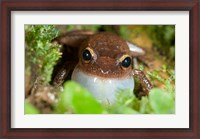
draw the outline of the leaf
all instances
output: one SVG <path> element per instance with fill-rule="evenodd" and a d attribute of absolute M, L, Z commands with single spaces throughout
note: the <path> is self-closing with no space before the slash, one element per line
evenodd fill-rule
<path fill-rule="evenodd" d="M 134 109 L 124 105 L 122 105 L 116 104 L 118 105 L 114 105 L 109 109 L 109 113 L 116 114 L 139 114 L 139 112 L 135 110 Z"/>
<path fill-rule="evenodd" d="M 149 100 L 147 96 L 143 97 L 142 96 L 140 103 L 140 107 L 139 112 L 144 114 L 151 113 L 152 113 L 152 111 L 151 107 L 149 103 Z"/>
<path fill-rule="evenodd" d="M 84 88 L 77 83 L 73 81 L 69 81 L 64 84 L 64 90 L 61 94 L 60 99 L 58 103 L 58 106 L 60 110 L 62 113 L 67 110 L 67 109 L 72 111 L 73 113 L 80 114 L 97 114 L 104 113 L 104 111 L 100 103 Z"/>
<path fill-rule="evenodd" d="M 30 103 L 29 102 L 25 102 L 25 107 L 24 111 L 25 109 L 25 114 L 39 114 L 40 113 L 39 110 Z"/>
<path fill-rule="evenodd" d="M 165 114 L 174 113 L 175 111 L 175 101 L 171 94 L 163 91 L 163 90 L 156 88 L 155 88 L 150 91 L 149 96 L 150 105 L 155 112 L 155 113 L 160 114 Z"/>

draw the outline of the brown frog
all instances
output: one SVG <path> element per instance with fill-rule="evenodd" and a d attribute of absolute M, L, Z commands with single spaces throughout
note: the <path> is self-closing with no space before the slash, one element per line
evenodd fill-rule
<path fill-rule="evenodd" d="M 53 78 L 53 86 L 60 86 L 66 79 L 71 77 L 71 79 L 79 83 L 89 90 L 95 98 L 103 103 L 108 103 L 112 104 L 115 103 L 116 95 L 119 89 L 131 89 L 132 92 L 134 88 L 134 77 L 137 77 L 139 79 L 145 93 L 144 95 L 148 95 L 148 92 L 152 89 L 152 85 L 143 72 L 137 69 L 133 69 L 133 58 L 140 55 L 144 55 L 144 51 L 140 48 L 124 40 L 115 34 L 107 32 L 94 33 L 89 31 L 76 31 L 67 33 L 53 40 L 53 43 L 60 43 L 63 47 L 63 56 L 61 60 L 55 70 Z M 71 75 L 70 70 L 72 73 Z"/>

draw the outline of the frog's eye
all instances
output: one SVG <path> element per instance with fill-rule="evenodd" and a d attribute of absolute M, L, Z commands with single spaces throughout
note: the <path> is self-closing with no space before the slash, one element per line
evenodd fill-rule
<path fill-rule="evenodd" d="M 89 63 L 95 55 L 94 51 L 90 48 L 87 48 L 83 50 L 82 55 L 83 60 L 85 63 Z"/>
<path fill-rule="evenodd" d="M 122 69 L 126 69 L 127 68 L 131 65 L 132 61 L 130 56 L 128 55 L 124 55 L 117 61 L 121 62 L 121 65 Z"/>
<path fill-rule="evenodd" d="M 126 57 L 122 62 L 122 66 L 126 68 L 128 68 L 131 64 L 131 58 L 130 57 Z"/>

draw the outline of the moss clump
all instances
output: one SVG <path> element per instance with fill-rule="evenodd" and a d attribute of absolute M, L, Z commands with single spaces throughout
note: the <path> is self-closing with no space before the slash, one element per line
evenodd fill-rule
<path fill-rule="evenodd" d="M 55 28 L 53 25 L 26 25 L 25 28 L 25 33 L 26 53 L 26 69 L 28 69 L 28 67 L 31 67 L 31 73 L 33 78 L 39 77 L 46 83 L 47 83 L 51 80 L 51 76 L 53 69 L 54 65 L 55 65 L 57 60 L 61 57 L 61 53 L 59 52 L 60 46 L 55 44 L 53 44 L 52 45 L 51 40 L 59 35 L 59 32 Z"/>

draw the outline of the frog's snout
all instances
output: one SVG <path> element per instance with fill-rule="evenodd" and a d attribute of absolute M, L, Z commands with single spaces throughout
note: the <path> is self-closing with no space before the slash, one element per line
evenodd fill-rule
<path fill-rule="evenodd" d="M 99 57 L 96 62 L 98 66 L 99 71 L 105 74 L 107 74 L 115 70 L 116 70 L 117 65 L 115 60 L 109 57 L 103 56 L 104 57 Z"/>

